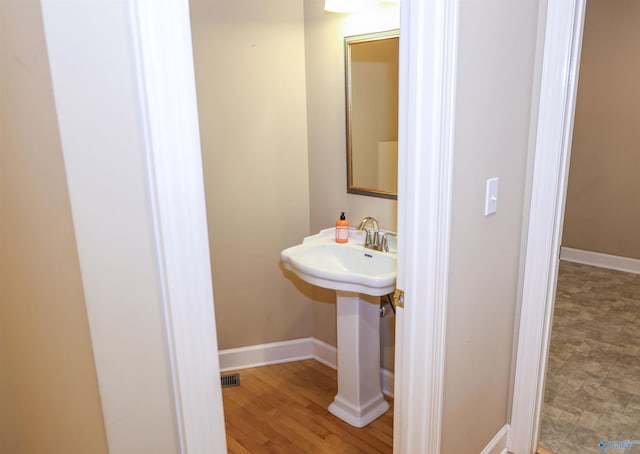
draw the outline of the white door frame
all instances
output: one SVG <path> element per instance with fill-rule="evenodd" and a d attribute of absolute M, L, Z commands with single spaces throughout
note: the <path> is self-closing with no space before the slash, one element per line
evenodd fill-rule
<path fill-rule="evenodd" d="M 439 0 L 434 2 L 413 1 L 403 4 L 401 30 L 401 61 L 400 172 L 399 223 L 401 258 L 398 265 L 398 283 L 406 292 L 406 307 L 398 312 L 394 452 L 439 452 L 442 405 L 452 159 L 458 1 Z M 174 359 L 178 421 L 181 428 L 183 453 L 224 452 L 224 426 L 219 380 L 206 381 L 218 372 L 218 358 L 210 357 L 216 338 L 213 314 L 205 308 L 210 300 L 211 283 L 205 276 L 209 271 L 202 174 L 199 164 L 199 142 L 187 0 L 176 1 L 138 0 L 134 20 L 140 44 L 141 82 L 145 89 L 150 145 L 150 169 L 154 209 L 158 225 L 158 256 L 164 275 L 169 338 Z M 176 111 L 180 112 L 181 124 L 175 124 Z M 202 392 L 208 393 L 208 399 L 198 399 Z M 199 415 L 210 415 L 199 422 Z M 190 276 L 188 286 L 182 281 Z"/>
<path fill-rule="evenodd" d="M 165 309 L 168 348 L 171 363 L 177 423 L 182 454 L 227 453 L 212 286 L 202 165 L 188 0 L 129 0 L 140 88 L 142 95 L 140 102 L 146 131 L 150 200 L 156 232 L 156 250 Z"/>
<path fill-rule="evenodd" d="M 400 31 L 400 75 L 398 221 L 398 270 L 397 287 L 405 291 L 405 306 L 397 311 L 394 418 L 394 453 L 440 453 L 444 369 L 446 311 L 449 261 L 451 195 L 458 18 L 458 0 L 434 1 L 408 1 L 402 3 Z"/>
<path fill-rule="evenodd" d="M 458 0 L 440 0 L 432 2 L 408 1 L 402 5 L 401 31 L 400 130 L 399 246 L 398 285 L 406 291 L 406 306 L 397 313 L 398 332 L 396 341 L 394 451 L 436 453 L 440 451 L 451 195 L 458 11 Z M 190 27 L 186 0 L 158 2 L 151 0 L 139 0 L 134 17 L 140 41 L 141 79 L 145 89 L 150 135 L 150 172 L 158 223 L 158 253 L 161 268 L 164 272 L 168 325 L 176 379 L 176 403 L 182 438 L 182 453 L 224 452 L 224 427 L 219 381 L 205 382 L 218 370 L 217 358 L 208 357 L 215 346 L 215 324 L 204 322 L 215 320 L 203 305 L 210 300 L 211 284 L 202 273 L 209 271 L 205 214 L 202 210 L 204 193 L 201 170 L 193 148 L 199 149 L 198 126 L 194 97 L 195 89 L 189 31 Z M 197 400 L 206 382 L 213 392 L 210 399 Z M 187 286 L 181 282 L 186 276 L 183 266 L 196 276 Z M 183 122 L 177 126 L 172 120 L 178 108 Z M 194 295 L 198 296 L 191 309 L 182 305 Z M 188 152 L 186 165 L 182 154 L 177 154 L 178 148 Z M 218 439 L 217 449 L 203 449 L 202 446 L 214 446 Z M 199 422 L 198 415 L 211 415 Z M 194 359 L 203 365 L 193 368 Z"/>
<path fill-rule="evenodd" d="M 106 166 L 104 178 L 95 187 L 84 187 L 84 179 L 75 177 L 90 178 L 101 163 L 94 156 L 106 157 L 110 146 L 120 148 L 109 159 L 118 160 L 126 153 L 142 155 L 147 178 L 138 185 L 139 169 L 132 169 L 133 187 L 144 194 L 131 194 L 133 199 L 149 204 L 152 220 L 147 224 L 146 212 L 136 221 L 135 240 L 143 242 L 151 238 L 155 255 L 147 262 L 145 252 L 130 252 L 134 263 L 157 268 L 139 270 L 148 282 L 159 283 L 164 325 L 156 332 L 158 318 L 137 324 L 140 345 L 152 342 L 160 353 L 166 347 L 166 357 L 149 360 L 149 374 L 163 384 L 168 377 L 158 376 L 170 368 L 170 388 L 150 386 L 156 394 L 175 404 L 175 421 L 166 422 L 166 414 L 158 415 L 158 419 L 145 426 L 145 419 L 155 420 L 146 400 L 130 395 L 136 388 L 120 387 L 129 375 L 119 369 L 118 357 L 127 357 L 131 328 L 127 326 L 126 341 L 119 339 L 118 329 L 123 325 L 114 314 L 125 316 L 125 311 L 103 311 L 101 306 L 111 305 L 108 296 L 86 305 L 90 325 L 101 328 L 92 332 L 93 352 L 103 409 L 116 409 L 117 414 L 105 412 L 105 430 L 110 452 L 129 452 L 157 435 L 121 429 L 130 426 L 143 429 L 176 426 L 179 450 L 183 453 L 224 453 L 226 449 L 206 220 L 188 0 L 42 0 L 42 14 L 62 142 L 66 166 L 76 234 L 91 232 L 78 247 L 85 292 L 100 290 L 103 283 L 96 275 L 98 271 L 109 273 L 111 262 L 101 256 L 102 249 L 85 246 L 101 242 L 92 226 L 103 218 L 92 214 L 104 208 L 126 217 L 131 211 L 114 209 L 115 203 L 123 203 L 117 194 L 111 201 L 104 181 L 109 177 L 114 188 L 122 183 L 111 167 Z M 120 78 L 123 106 L 118 112 L 136 121 L 131 130 L 121 132 L 128 140 L 109 142 L 113 130 L 108 107 L 103 115 L 86 108 L 87 98 L 78 103 L 77 97 L 103 89 L 99 80 L 90 80 L 103 59 L 78 64 L 77 49 L 60 32 L 70 22 L 72 33 L 77 34 L 102 12 L 118 26 L 118 46 L 95 47 L 107 41 L 102 30 L 88 31 L 81 36 L 89 40 L 87 47 L 105 53 L 104 62 L 118 62 L 122 56 L 133 56 L 131 64 L 121 69 L 126 75 Z M 86 83 L 73 92 L 69 72 Z M 87 111 L 90 116 L 88 123 L 76 124 L 77 115 Z M 84 149 L 89 140 L 95 140 L 100 153 Z M 88 201 L 82 197 L 73 197 L 84 190 L 99 199 Z M 142 300 L 149 296 L 147 286 L 140 289 Z M 133 359 L 147 349 L 134 347 Z M 95 105 L 103 101 L 102 93 L 91 100 Z M 122 258 L 127 250 L 116 250 L 115 257 Z M 122 283 L 117 280 L 105 280 L 108 286 Z M 135 90 L 128 84 L 133 75 L 135 79 Z M 166 345 L 157 345 L 164 338 L 158 332 L 166 335 Z M 166 452 L 174 450 L 174 446 L 165 446 Z M 130 225 L 127 219 L 123 219 L 122 226 Z M 113 303 L 120 310 L 121 300 Z M 89 125 L 87 132 L 77 130 Z M 107 262 L 104 267 L 93 264 Z M 99 119 L 109 126 L 103 128 Z M 167 389 L 174 393 L 166 397 Z"/>
<path fill-rule="evenodd" d="M 528 231 L 523 286 L 523 291 L 516 364 L 511 426 L 508 447 L 516 454 L 533 454 L 537 447 L 555 292 L 565 203 L 576 96 L 580 55 L 586 0 L 548 1 L 542 74 Z"/>

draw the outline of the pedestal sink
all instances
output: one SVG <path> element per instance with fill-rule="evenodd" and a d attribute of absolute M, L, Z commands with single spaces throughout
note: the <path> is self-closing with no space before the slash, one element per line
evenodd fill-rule
<path fill-rule="evenodd" d="M 336 291 L 337 309 L 337 351 L 338 393 L 329 407 L 330 412 L 355 427 L 363 427 L 382 415 L 389 407 L 383 396 L 380 382 L 379 297 L 394 292 L 396 276 L 396 252 L 392 247 L 389 253 L 364 248 L 364 235 L 360 232 L 350 231 L 349 244 L 339 244 L 334 242 L 334 229 L 326 229 L 315 235 L 305 238 L 302 243 L 282 251 L 281 258 L 284 266 L 306 282 Z"/>

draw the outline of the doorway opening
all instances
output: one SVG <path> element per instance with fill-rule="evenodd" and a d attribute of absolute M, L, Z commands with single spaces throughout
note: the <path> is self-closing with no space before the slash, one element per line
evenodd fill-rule
<path fill-rule="evenodd" d="M 308 387 L 328 393 L 326 382 L 314 383 L 313 378 L 327 377 L 334 369 L 318 362 L 319 374 L 310 373 L 306 380 L 294 361 L 314 358 L 336 367 L 336 293 L 307 284 L 285 269 L 279 260 L 281 251 L 302 242 L 304 238 L 334 225 L 343 210 L 353 225 L 366 216 L 375 216 L 383 229 L 396 231 L 396 201 L 347 193 L 346 170 L 344 35 L 378 31 L 372 28 L 356 30 L 353 19 L 349 21 L 353 29 L 345 30 L 349 16 L 325 13 L 322 0 L 304 3 L 293 0 L 266 3 L 191 1 L 191 24 L 202 150 L 220 364 L 223 373 L 240 372 L 241 386 L 223 390 L 226 417 L 232 416 L 233 400 L 241 401 L 245 392 L 266 403 L 276 393 L 300 403 L 302 394 L 296 391 L 301 378 Z M 293 444 L 322 442 L 320 434 L 314 433 L 313 417 L 322 422 L 334 417 L 326 412 L 336 390 L 323 406 L 319 396 L 307 401 L 285 433 Z M 392 329 L 383 332 L 383 369 L 394 369 Z M 263 409 L 265 430 L 277 422 L 278 408 L 272 400 L 272 407 Z M 392 24 L 371 24 L 384 30 L 399 28 L 399 17 L 396 13 Z M 389 314 L 380 321 L 386 329 L 394 322 Z M 277 369 L 283 378 L 264 378 Z M 385 428 L 391 444 L 393 429 L 390 424 Z M 314 410 L 308 418 L 302 416 L 309 406 Z M 270 432 L 275 444 L 279 432 Z M 236 436 L 249 436 L 240 429 Z M 269 391 L 269 382 L 278 384 Z"/>
<path fill-rule="evenodd" d="M 640 225 L 631 207 L 639 192 L 636 173 L 640 159 L 634 125 L 639 113 L 640 93 L 636 88 L 640 66 L 628 57 L 636 51 L 640 36 L 640 9 L 634 1 L 612 2 L 593 0 L 587 3 L 582 49 L 564 222 L 563 237 L 542 409 L 540 445 L 554 452 L 597 452 L 626 440 L 637 440 L 640 421 L 640 333 L 638 329 L 640 308 L 640 246 L 636 233 Z"/>

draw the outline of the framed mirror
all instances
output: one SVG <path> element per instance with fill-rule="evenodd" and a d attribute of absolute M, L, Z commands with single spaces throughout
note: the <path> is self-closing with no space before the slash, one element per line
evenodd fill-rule
<path fill-rule="evenodd" d="M 398 111 L 398 84 L 399 30 L 385 32 L 345 37 L 346 110 L 347 128 L 347 192 L 378 197 L 397 199 Z"/>

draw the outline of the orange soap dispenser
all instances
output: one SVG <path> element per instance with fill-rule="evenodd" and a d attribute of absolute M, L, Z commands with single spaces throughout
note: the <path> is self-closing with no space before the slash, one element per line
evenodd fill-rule
<path fill-rule="evenodd" d="M 348 229 L 349 223 L 346 219 L 344 211 L 342 212 L 339 219 L 336 223 L 335 238 L 336 243 L 348 243 Z"/>

